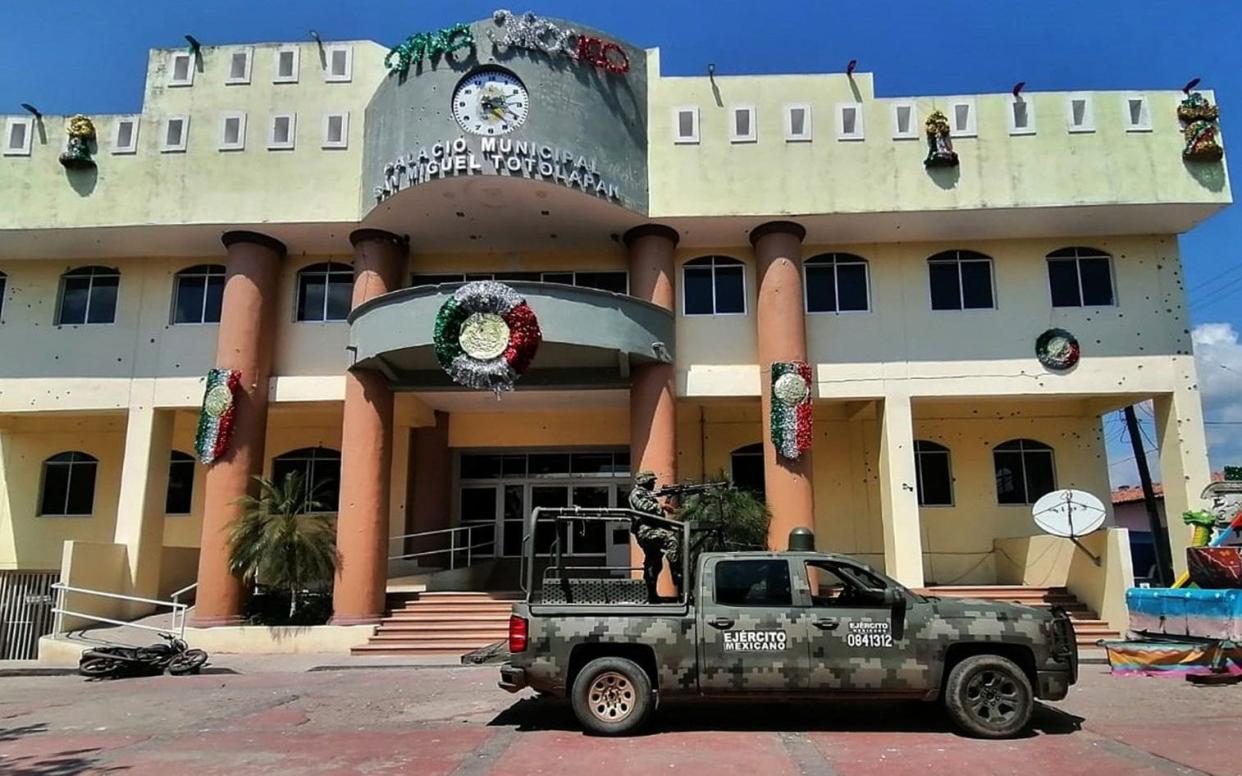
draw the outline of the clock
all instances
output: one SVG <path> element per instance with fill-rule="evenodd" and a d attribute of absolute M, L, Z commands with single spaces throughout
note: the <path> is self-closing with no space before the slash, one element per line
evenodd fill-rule
<path fill-rule="evenodd" d="M 529 108 L 529 95 L 522 81 L 509 71 L 499 68 L 485 68 L 472 73 L 461 80 L 454 91 L 452 99 L 452 113 L 459 126 L 466 132 L 482 136 L 493 136 L 505 134 L 521 126 L 525 122 Z"/>

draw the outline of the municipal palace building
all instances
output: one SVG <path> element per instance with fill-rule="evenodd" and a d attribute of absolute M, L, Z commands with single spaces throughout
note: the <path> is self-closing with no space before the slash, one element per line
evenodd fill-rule
<path fill-rule="evenodd" d="M 792 527 L 813 528 L 818 549 L 857 556 L 908 586 L 1031 585 L 1066 587 L 1116 629 L 1124 626 L 1123 590 L 1133 582 L 1126 532 L 1112 523 L 1074 543 L 1039 531 L 1031 504 L 1055 488 L 1110 494 L 1103 416 L 1151 400 L 1167 515 L 1197 508 L 1210 475 L 1178 237 L 1231 203 L 1210 91 L 1014 92 L 877 98 L 871 73 L 664 76 L 659 52 L 568 21 L 499 11 L 493 17 L 411 36 L 395 48 L 364 40 L 190 46 L 149 51 L 141 113 L 54 117 L 27 110 L 0 117 L 0 591 L 46 576 L 83 588 L 162 600 L 196 582 L 192 627 L 239 623 L 247 593 L 228 569 L 228 530 L 253 479 L 301 472 L 335 520 L 340 557 L 332 623 L 369 626 L 384 617 L 389 580 L 452 571 L 436 585 L 457 591 L 516 590 L 524 519 L 535 506 L 624 506 L 635 472 L 653 470 L 661 485 L 726 477 L 763 497 L 771 511 L 770 547 L 783 550 Z M 633 550 L 626 527 L 599 524 L 561 536 L 561 549 L 584 565 L 628 565 Z M 1190 532 L 1174 520 L 1171 554 L 1179 571 Z M 547 554 L 553 535 L 537 533 L 535 553 Z"/>

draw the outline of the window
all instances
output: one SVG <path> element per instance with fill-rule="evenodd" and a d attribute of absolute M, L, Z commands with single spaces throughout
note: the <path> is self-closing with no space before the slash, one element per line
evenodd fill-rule
<path fill-rule="evenodd" d="M 297 321 L 344 321 L 352 307 L 353 269 L 349 264 L 329 262 L 309 266 L 300 271 L 298 277 Z"/>
<path fill-rule="evenodd" d="M 806 310 L 811 313 L 828 312 L 861 312 L 869 310 L 869 283 L 867 260 L 855 255 L 840 253 L 829 253 L 810 258 L 804 263 Z"/>
<path fill-rule="evenodd" d="M 860 567 L 840 563 L 823 561 L 807 561 L 805 567 L 813 607 L 870 607 L 882 604 L 884 591 L 890 586 L 883 579 Z"/>
<path fill-rule="evenodd" d="M 919 132 L 915 104 L 909 101 L 892 103 L 893 139 L 919 139 Z"/>
<path fill-rule="evenodd" d="M 949 118 L 951 130 L 949 134 L 953 137 L 976 137 L 976 122 L 975 103 L 973 99 L 959 99 L 950 102 Z"/>
<path fill-rule="evenodd" d="M 175 279 L 173 324 L 182 324 L 219 323 L 221 312 L 223 291 L 225 282 L 225 267 L 221 265 L 197 265 L 178 272 Z"/>
<path fill-rule="evenodd" d="M 763 499 L 765 495 L 764 451 L 762 443 L 755 443 L 734 449 L 730 457 L 731 478 L 735 487 L 740 490 L 748 491 Z"/>
<path fill-rule="evenodd" d="M 297 83 L 299 79 L 299 70 L 300 50 L 295 47 L 284 47 L 276 50 L 273 83 Z"/>
<path fill-rule="evenodd" d="M 628 273 L 621 271 L 603 271 L 599 272 L 574 272 L 572 285 L 621 294 L 628 294 Z M 551 273 L 543 273 L 545 277 Z"/>
<path fill-rule="evenodd" d="M 745 291 L 744 266 L 741 261 L 724 256 L 706 256 L 686 262 L 683 268 L 683 314 L 688 315 L 720 315 L 745 313 Z"/>
<path fill-rule="evenodd" d="M 716 603 L 720 605 L 743 607 L 792 607 L 792 591 L 788 561 L 782 559 L 765 559 L 761 560 L 721 560 L 715 565 Z"/>
<path fill-rule="evenodd" d="M 195 461 L 194 457 L 186 453 L 175 450 L 171 452 L 166 493 L 165 513 L 169 515 L 189 515 L 192 511 L 193 486 L 195 473 Z"/>
<path fill-rule="evenodd" d="M 170 116 L 165 119 L 165 129 L 161 151 L 165 153 L 185 152 L 187 145 L 189 117 L 182 115 L 180 116 Z"/>
<path fill-rule="evenodd" d="M 812 123 L 812 114 L 811 107 L 806 104 L 794 104 L 785 106 L 785 137 L 788 142 L 804 142 L 809 141 L 813 138 Z"/>
<path fill-rule="evenodd" d="M 1075 307 L 1110 306 L 1115 303 L 1111 269 L 1111 256 L 1094 248 L 1082 247 L 1072 247 L 1055 251 L 1047 255 L 1049 281 L 1052 305 L 1056 307 Z"/>
<path fill-rule="evenodd" d="M 989 257 L 972 251 L 953 250 L 939 253 L 929 258 L 929 280 L 932 310 L 994 309 L 992 271 L 992 263 Z"/>
<path fill-rule="evenodd" d="M 0 323 L 3 319 L 3 313 L 5 300 L 5 296 L 7 288 L 7 276 L 4 272 L 0 271 Z"/>
<path fill-rule="evenodd" d="M 1094 132 L 1093 100 L 1090 94 L 1082 93 L 1074 93 L 1067 96 L 1066 110 L 1067 114 L 1067 128 L 1070 133 L 1085 133 Z"/>
<path fill-rule="evenodd" d="M 837 104 L 837 140 L 864 140 L 864 134 L 862 105 L 857 103 Z"/>
<path fill-rule="evenodd" d="M 1035 116 L 1033 103 L 1018 95 L 1011 95 L 1009 109 L 1009 129 L 1011 135 L 1028 135 L 1035 134 Z"/>
<path fill-rule="evenodd" d="M 1152 128 L 1146 95 L 1130 93 L 1123 95 L 1123 113 L 1126 132 L 1149 132 Z"/>
<path fill-rule="evenodd" d="M 744 106 L 735 106 L 730 109 L 729 137 L 731 142 L 735 143 L 746 142 L 755 142 L 757 138 L 757 130 L 755 120 L 755 106 L 746 105 Z"/>
<path fill-rule="evenodd" d="M 249 84 L 251 79 L 252 48 L 247 47 L 243 49 L 232 52 L 229 61 L 229 71 L 226 80 L 226 84 Z"/>
<path fill-rule="evenodd" d="M 33 131 L 33 117 L 9 117 L 6 122 L 4 150 L 4 156 L 29 156 L 31 152 Z"/>
<path fill-rule="evenodd" d="M 246 131 L 246 114 L 242 112 L 223 113 L 221 125 L 221 134 L 219 146 L 219 150 L 244 150 Z"/>
<path fill-rule="evenodd" d="M 349 113 L 332 113 L 324 115 L 322 147 L 326 149 L 343 149 L 348 147 L 349 123 Z"/>
<path fill-rule="evenodd" d="M 188 52 L 171 52 L 168 68 L 169 76 L 167 85 L 171 87 L 182 87 L 191 86 L 193 82 L 195 66 L 195 56 Z"/>
<path fill-rule="evenodd" d="M 915 440 L 914 445 L 918 502 L 920 506 L 953 506 L 953 491 L 949 449 L 934 442 L 922 440 Z"/>
<path fill-rule="evenodd" d="M 998 444 L 994 449 L 993 455 L 998 503 L 1004 505 L 1030 505 L 1042 496 L 1056 488 L 1052 448 L 1040 442 L 1028 439 L 1017 439 Z"/>
<path fill-rule="evenodd" d="M 42 469 L 42 487 L 39 516 L 89 516 L 92 512 L 98 460 L 84 452 L 72 451 L 55 455 L 44 461 Z"/>
<path fill-rule="evenodd" d="M 680 144 L 696 144 L 700 141 L 699 126 L 699 115 L 697 106 L 675 108 L 673 112 L 674 142 Z"/>
<path fill-rule="evenodd" d="M 273 116 L 270 127 L 267 146 L 269 150 L 292 150 L 295 144 L 296 114 L 279 114 Z"/>
<path fill-rule="evenodd" d="M 89 324 L 114 324 L 120 274 L 114 269 L 97 266 L 90 266 L 69 271 L 62 276 L 56 325 Z"/>
<path fill-rule="evenodd" d="M 352 48 L 348 46 L 341 46 L 329 46 L 325 48 L 326 65 L 325 82 L 349 82 L 352 77 Z"/>
<path fill-rule="evenodd" d="M 111 153 L 116 154 L 131 154 L 136 153 L 139 124 L 139 117 L 117 118 L 114 124 L 113 131 Z"/>
<path fill-rule="evenodd" d="M 320 505 L 316 511 L 337 512 L 339 503 L 340 477 L 340 451 L 319 447 L 294 450 L 274 458 L 272 462 L 272 481 L 279 486 L 287 476 L 295 472 L 300 473 L 303 479 L 306 498 L 312 499 Z"/>

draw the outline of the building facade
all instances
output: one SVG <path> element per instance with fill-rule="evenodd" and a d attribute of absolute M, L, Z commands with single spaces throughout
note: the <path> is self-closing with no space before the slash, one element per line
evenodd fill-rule
<path fill-rule="evenodd" d="M 1111 597 L 1129 572 L 1125 544 L 1106 532 L 1091 539 L 1105 566 L 1081 571 L 1073 548 L 1056 545 L 1053 572 L 1029 507 L 1040 494 L 1065 486 L 1109 494 L 1101 415 L 1140 400 L 1154 400 L 1165 499 L 1174 514 L 1195 506 L 1209 472 L 1177 237 L 1231 202 L 1223 162 L 1186 160 L 1177 91 L 1091 92 L 876 98 L 870 74 L 662 76 L 659 53 L 562 21 L 498 15 L 406 43 L 395 52 L 368 41 L 213 46 L 150 52 L 141 114 L 93 117 L 92 165 L 64 166 L 69 117 L 5 116 L 0 172 L 0 571 L 54 570 L 81 585 L 156 597 L 196 581 L 199 625 L 237 622 L 243 590 L 227 570 L 227 530 L 252 476 L 304 472 L 336 515 L 342 564 L 335 590 L 336 623 L 375 622 L 397 559 L 429 546 L 425 532 L 471 526 L 473 561 L 519 555 L 522 517 L 534 506 L 622 504 L 633 472 L 650 468 L 663 483 L 728 475 L 767 498 L 774 548 L 798 525 L 814 528 L 820 548 L 857 555 L 909 585 L 1015 583 L 1097 574 Z M 471 281 L 492 279 L 526 301 L 543 340 L 512 392 L 465 388 L 436 358 L 446 302 Z M 210 466 L 195 451 L 207 373 L 218 367 L 237 375 L 230 441 Z M 623 530 L 565 536 L 567 550 L 589 562 L 625 563 L 631 551 Z M 797 458 L 778 453 L 772 419 L 803 402 Z M 810 397 L 773 389 L 773 363 L 797 372 L 806 362 Z M 496 329 L 480 331 L 476 349 L 492 347 Z"/>

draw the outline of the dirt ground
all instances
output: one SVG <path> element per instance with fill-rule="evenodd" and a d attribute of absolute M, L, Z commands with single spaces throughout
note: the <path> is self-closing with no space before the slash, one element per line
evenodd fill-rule
<path fill-rule="evenodd" d="M 496 667 L 374 667 L 298 672 L 211 673 L 189 678 L 163 677 L 90 683 L 76 676 L 0 676 L 0 773 L 9 776 L 92 773 L 167 774 L 560 774 L 662 773 L 685 774 L 882 774 L 892 776 L 1051 774 L 1058 776 L 1208 774 L 1242 776 L 1242 686 L 1199 688 L 1178 679 L 1110 677 L 1103 666 L 1088 665 L 1066 701 L 1041 706 L 1028 737 L 1000 743 L 967 739 L 952 732 L 938 706 L 914 703 L 788 704 L 665 704 L 643 735 L 626 739 L 598 739 L 581 734 L 566 704 L 510 695 L 496 688 Z"/>

